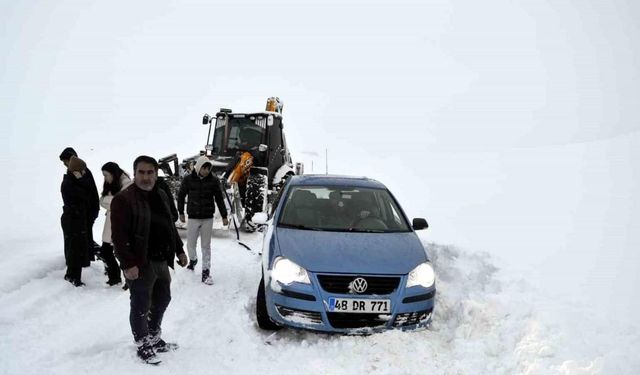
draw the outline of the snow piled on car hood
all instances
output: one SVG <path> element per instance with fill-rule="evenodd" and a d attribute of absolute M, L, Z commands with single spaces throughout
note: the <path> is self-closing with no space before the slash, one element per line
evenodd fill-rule
<path fill-rule="evenodd" d="M 63 280 L 64 264 L 59 239 L 53 238 L 37 246 L 9 246 L 0 248 L 4 260 L 0 267 L 0 373 L 63 374 L 81 371 L 94 374 L 131 373 L 147 370 L 156 374 L 189 373 L 234 373 L 299 374 L 302 368 L 311 373 L 349 374 L 362 373 L 467 373 L 471 374 L 520 373 L 530 374 L 547 373 L 571 374 L 614 373 L 631 374 L 640 372 L 640 361 L 635 353 L 640 344 L 638 327 L 616 326 L 615 320 L 604 322 L 591 317 L 589 312 L 598 306 L 581 306 L 545 297 L 545 291 L 532 289 L 525 281 L 498 268 L 487 254 L 431 243 L 425 243 L 437 272 L 437 298 L 432 327 L 416 332 L 391 331 L 367 336 L 331 335 L 285 329 L 274 334 L 258 330 L 254 315 L 256 290 L 260 277 L 260 258 L 236 244 L 234 232 L 214 230 L 212 270 L 214 286 L 205 286 L 200 282 L 199 267 L 193 272 L 181 268 L 172 273 L 172 300 L 164 319 L 163 337 L 180 345 L 179 351 L 161 355 L 162 364 L 151 369 L 137 362 L 128 324 L 129 294 L 119 289 L 106 287 L 102 265 L 95 263 L 83 271 L 84 288 L 74 288 Z M 243 241 L 256 250 L 263 239 L 257 234 L 243 235 Z M 22 259 L 35 259 L 36 252 L 41 260 L 24 263 Z"/>

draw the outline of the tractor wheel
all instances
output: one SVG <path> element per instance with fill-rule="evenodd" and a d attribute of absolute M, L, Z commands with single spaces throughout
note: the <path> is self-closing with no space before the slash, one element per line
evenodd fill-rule
<path fill-rule="evenodd" d="M 263 212 L 265 208 L 265 196 L 267 193 L 267 181 L 266 176 L 259 174 L 250 175 L 247 181 L 247 184 L 245 200 L 245 219 L 246 227 L 249 231 L 253 231 L 256 229 L 251 220 L 254 214 L 258 212 Z"/>

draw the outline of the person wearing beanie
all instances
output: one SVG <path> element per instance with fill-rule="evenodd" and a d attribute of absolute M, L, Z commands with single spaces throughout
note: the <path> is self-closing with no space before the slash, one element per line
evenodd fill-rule
<path fill-rule="evenodd" d="M 87 229 L 88 229 L 87 221 L 90 204 L 90 198 L 89 191 L 82 180 L 85 174 L 86 164 L 80 159 L 72 155 L 68 162 L 67 172 L 64 176 L 61 186 L 61 192 L 63 203 L 63 213 L 61 217 L 61 224 L 64 236 L 64 249 L 65 261 L 67 268 L 64 278 L 76 287 L 85 285 L 81 280 L 82 267 L 89 262 L 89 245 Z"/>
<path fill-rule="evenodd" d="M 203 262 L 202 267 L 202 282 L 208 285 L 214 284 L 210 273 L 211 259 L 211 237 L 216 203 L 220 211 L 224 225 L 228 225 L 227 212 L 219 179 L 211 171 L 211 161 L 205 156 L 201 156 L 197 159 L 193 173 L 184 177 L 178 195 L 178 210 L 181 222 L 185 222 L 184 208 L 185 204 L 185 199 L 188 195 L 187 211 L 189 218 L 187 225 L 187 248 L 190 261 L 188 269 L 193 270 L 197 262 L 196 242 L 200 236 Z"/>
<path fill-rule="evenodd" d="M 75 156 L 71 156 L 68 163 L 67 170 L 73 172 L 80 172 L 82 176 L 83 175 L 84 175 L 86 168 L 86 163 L 81 159 Z"/>
<path fill-rule="evenodd" d="M 100 251 L 100 257 L 104 263 L 108 278 L 107 285 L 112 286 L 121 283 L 121 272 L 113 251 L 111 224 L 111 201 L 116 194 L 123 189 L 129 186 L 132 182 L 128 174 L 121 169 L 117 163 L 113 162 L 108 162 L 101 167 L 104 178 L 103 190 L 100 199 L 100 205 L 107 211 L 102 234 L 102 245 Z"/>
<path fill-rule="evenodd" d="M 88 249 L 89 253 L 88 260 L 83 266 L 88 267 L 90 261 L 95 260 L 94 252 L 99 249 L 99 245 L 95 243 L 93 236 L 93 225 L 98 216 L 100 208 L 98 191 L 95 182 L 94 178 L 89 168 L 87 168 L 86 164 L 83 160 L 79 159 L 75 150 L 71 147 L 68 147 L 63 150 L 59 156 L 59 158 L 65 166 L 68 172 L 72 158 L 78 158 L 74 162 L 73 168 L 76 169 L 82 167 L 85 171 L 80 178 L 81 186 L 85 188 L 88 196 L 88 203 L 86 213 L 86 218 L 87 232 L 86 236 L 88 243 Z"/>

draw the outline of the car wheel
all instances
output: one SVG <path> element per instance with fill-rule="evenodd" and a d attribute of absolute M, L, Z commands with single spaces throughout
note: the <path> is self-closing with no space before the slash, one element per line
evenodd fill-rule
<path fill-rule="evenodd" d="M 275 324 L 270 318 L 267 311 L 265 294 L 264 277 L 262 277 L 258 288 L 256 299 L 256 317 L 258 325 L 261 329 L 268 330 L 277 330 L 281 328 L 281 327 Z"/>

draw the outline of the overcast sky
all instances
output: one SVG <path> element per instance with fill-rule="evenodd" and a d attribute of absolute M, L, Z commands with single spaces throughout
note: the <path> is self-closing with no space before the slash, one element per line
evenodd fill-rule
<path fill-rule="evenodd" d="M 567 291 L 620 290 L 625 301 L 610 301 L 629 314 L 636 292 L 640 218 L 639 182 L 640 76 L 640 3 L 632 1 L 393 1 L 225 1 L 158 1 L 151 2 L 23 1 L 0 4 L 0 77 L 1 167 L 9 173 L 0 188 L 4 216 L 3 237 L 16 241 L 58 231 L 60 208 L 59 184 L 64 170 L 57 157 L 64 147 L 73 146 L 93 171 L 100 186 L 100 166 L 111 159 L 130 171 L 133 158 L 139 154 L 192 156 L 204 146 L 207 128 L 201 125 L 201 115 L 226 107 L 238 112 L 263 110 L 267 96 L 279 96 L 284 102 L 286 134 L 295 158 L 306 163 L 306 171 L 323 172 L 326 160 L 332 173 L 367 175 L 388 184 L 410 216 L 426 217 L 432 226 L 429 235 L 435 240 L 501 256 L 508 266 L 539 273 L 541 278 L 568 285 Z"/>

